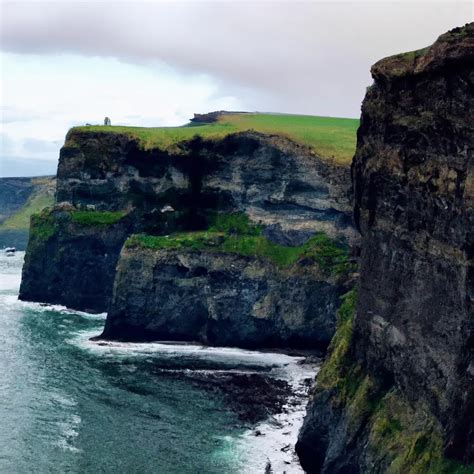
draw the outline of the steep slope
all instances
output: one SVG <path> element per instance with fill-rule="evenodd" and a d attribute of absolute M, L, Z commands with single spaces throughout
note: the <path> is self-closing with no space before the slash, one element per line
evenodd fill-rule
<path fill-rule="evenodd" d="M 55 179 L 52 177 L 40 177 L 36 178 L 0 178 L 0 247 L 13 246 L 24 251 L 26 247 L 28 238 L 30 221 L 30 216 L 53 204 L 54 200 L 55 184 Z"/>
<path fill-rule="evenodd" d="M 141 235 L 130 237 L 121 253 L 114 285 L 113 297 L 102 338 L 128 340 L 192 340 L 214 345 L 226 345 L 244 347 L 283 347 L 326 348 L 335 330 L 335 315 L 341 296 L 351 284 L 350 273 L 353 266 L 348 256 L 347 246 L 320 233 L 306 241 L 303 245 L 290 247 L 271 242 L 263 233 L 262 228 L 250 225 L 244 214 L 221 215 L 211 230 L 158 237 Z M 240 223 L 240 229 L 232 223 Z"/>
<path fill-rule="evenodd" d="M 429 48 L 388 58 L 371 67 L 374 81 L 364 100 L 356 154 L 353 165 L 356 222 L 362 235 L 361 278 L 356 312 L 356 295 L 351 295 L 341 313 L 337 334 L 332 343 L 331 353 L 319 375 L 297 447 L 303 465 L 308 472 L 344 473 L 349 472 L 472 472 L 472 468 L 459 464 L 474 462 L 474 363 L 473 359 L 474 229 L 474 120 L 474 23 L 445 33 Z"/>
<path fill-rule="evenodd" d="M 211 271 L 220 261 L 241 269 L 241 287 L 237 288 L 237 279 L 225 278 L 226 288 L 220 295 L 242 294 L 262 284 L 264 278 L 249 274 L 259 265 L 276 274 L 272 286 L 291 295 L 290 301 L 307 306 L 294 338 L 281 336 L 286 323 L 277 313 L 283 301 L 273 290 L 265 301 L 275 301 L 264 308 L 265 290 L 248 295 L 248 307 L 263 306 L 259 313 L 269 312 L 259 324 L 268 327 L 258 340 L 250 340 L 250 330 L 238 337 L 238 345 L 267 345 L 273 340 L 279 345 L 304 339 L 325 346 L 334 332 L 335 314 L 341 294 L 350 280 L 349 275 L 333 279 L 321 274 L 320 263 L 305 257 L 305 244 L 320 234 L 343 249 L 344 259 L 348 257 L 348 244 L 357 238 L 351 219 L 350 166 L 338 164 L 332 156 L 320 156 L 312 147 L 285 137 L 284 116 L 275 116 L 282 133 L 276 135 L 251 130 L 234 132 L 235 128 L 222 121 L 205 125 L 168 129 L 138 129 L 131 127 L 81 127 L 69 131 L 60 156 L 55 207 L 34 218 L 20 292 L 20 299 L 64 304 L 73 308 L 94 311 L 106 311 L 113 300 L 105 333 L 106 337 L 140 340 L 178 336 L 185 314 L 175 299 L 166 303 L 177 315 L 174 328 L 167 326 L 169 333 L 152 329 L 163 322 L 147 301 L 165 301 L 164 280 L 152 275 L 175 271 L 177 277 L 166 282 L 172 293 L 189 284 L 190 300 L 204 302 L 210 316 L 212 310 L 203 294 L 206 284 L 204 274 L 208 273 L 211 287 L 219 273 Z M 238 223 L 238 230 L 231 226 L 217 233 L 227 237 L 225 249 L 218 253 L 201 248 L 195 256 L 193 248 L 180 248 L 178 252 L 126 247 L 120 252 L 127 238 L 135 233 L 148 241 L 169 235 L 176 240 L 176 233 L 194 236 L 196 232 L 208 232 L 222 216 Z M 279 271 L 273 262 L 265 262 L 250 249 L 277 249 L 280 254 L 292 253 L 294 271 Z M 311 118 L 290 116 L 285 121 L 294 136 L 305 133 Z M 224 344 L 231 343 L 220 336 L 215 338 L 204 335 L 203 325 L 186 334 L 186 338 Z M 258 229 L 259 235 L 243 235 L 237 252 L 227 248 L 242 226 Z M 178 261 L 194 259 L 204 262 L 188 272 L 190 277 L 199 272 L 203 278 L 188 281 Z M 321 128 L 339 126 L 340 134 L 346 133 L 345 120 L 314 118 Z M 322 303 L 322 310 L 311 317 L 309 301 Z M 137 280 L 134 268 L 141 268 L 148 277 Z M 242 313 L 239 319 L 252 325 L 257 321 Z M 221 268 L 221 276 L 230 275 L 229 269 Z M 323 133 L 318 138 L 332 147 Z M 264 126 L 269 126 L 269 116 L 263 116 Z M 302 281 L 306 286 L 299 293 L 297 287 Z M 321 291 L 320 299 L 310 292 Z M 259 115 L 251 114 L 255 125 Z M 233 114 L 233 121 L 243 114 Z"/>

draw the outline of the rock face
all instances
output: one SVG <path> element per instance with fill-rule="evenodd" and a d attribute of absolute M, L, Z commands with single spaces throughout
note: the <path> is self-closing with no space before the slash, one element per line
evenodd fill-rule
<path fill-rule="evenodd" d="M 133 340 L 193 340 L 212 345 L 221 345 L 245 347 L 285 347 L 326 348 L 334 332 L 335 318 L 330 316 L 336 313 L 344 287 L 323 277 L 317 265 L 308 263 L 293 265 L 282 270 L 267 260 L 228 253 L 207 251 L 131 248 L 125 246 L 120 257 L 114 287 L 114 293 L 103 336 L 103 338 Z"/>
<path fill-rule="evenodd" d="M 96 223 L 92 225 L 76 221 L 71 206 L 57 206 L 50 211 L 46 210 L 41 214 L 32 218 L 30 238 L 26 255 L 19 298 L 23 300 L 65 305 L 70 308 L 93 312 L 103 312 L 107 306 L 110 298 L 117 260 L 121 248 L 133 224 L 130 218 L 125 218 L 109 224 Z"/>
<path fill-rule="evenodd" d="M 444 34 L 430 48 L 385 59 L 372 67 L 373 82 L 364 101 L 353 170 L 355 193 L 355 219 L 362 236 L 361 276 L 357 311 L 353 328 L 339 335 L 310 405 L 297 448 L 304 467 L 310 472 L 454 472 L 461 467 L 444 458 L 453 458 L 465 463 L 474 462 L 474 362 L 473 358 L 474 234 L 474 93 L 474 23 Z M 346 351 L 342 359 L 340 341 L 346 337 Z"/>
<path fill-rule="evenodd" d="M 191 141 L 178 143 L 173 151 L 143 150 L 137 141 L 124 135 L 108 133 L 73 131 L 68 135 L 61 153 L 58 170 L 57 202 L 69 202 L 75 205 L 92 205 L 99 210 L 139 209 L 143 212 L 155 212 L 168 204 L 178 212 L 186 212 L 187 221 L 196 227 L 202 227 L 204 211 L 215 210 L 234 212 L 241 211 L 266 225 L 278 224 L 284 229 L 296 229 L 323 230 L 331 235 L 343 235 L 350 239 L 355 237 L 351 221 L 351 195 L 350 172 L 347 167 L 336 165 L 318 157 L 308 149 L 280 136 L 269 136 L 253 132 L 243 132 L 230 135 L 220 140 L 204 140 L 199 137 Z"/>
<path fill-rule="evenodd" d="M 344 238 L 350 241 L 356 238 L 351 221 L 351 189 L 349 168 L 332 164 L 316 155 L 312 151 L 285 138 L 250 132 L 237 133 L 218 140 L 204 140 L 198 137 L 189 141 L 179 142 L 166 151 L 157 148 L 147 149 L 138 140 L 125 134 L 74 129 L 67 136 L 60 155 L 57 178 L 56 209 L 32 222 L 32 237 L 27 254 L 20 293 L 21 299 L 63 304 L 81 310 L 107 311 L 120 248 L 129 234 L 142 232 L 158 235 L 207 228 L 215 212 L 240 212 L 266 227 L 269 238 L 291 245 L 299 245 L 316 232 L 323 231 L 333 237 Z M 110 225 L 109 218 L 116 213 L 122 213 L 126 218 Z M 48 224 L 46 233 L 41 229 L 45 218 Z M 83 212 L 91 215 L 81 223 Z"/>

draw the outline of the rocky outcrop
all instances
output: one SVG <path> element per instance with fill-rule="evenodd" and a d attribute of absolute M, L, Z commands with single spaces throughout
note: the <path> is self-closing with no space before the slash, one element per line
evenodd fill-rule
<path fill-rule="evenodd" d="M 357 312 L 354 320 L 344 314 L 330 355 L 319 377 L 297 447 L 303 466 L 310 472 L 469 472 L 457 462 L 474 462 L 474 373 L 473 369 L 474 221 L 474 123 L 471 116 L 474 105 L 474 23 L 442 35 L 430 48 L 385 59 L 372 67 L 373 82 L 364 101 L 353 172 L 355 191 L 355 219 L 362 236 L 361 276 Z"/>
<path fill-rule="evenodd" d="M 335 327 L 335 314 L 345 289 L 340 279 L 326 277 L 315 262 L 307 260 L 282 269 L 267 259 L 213 250 L 153 249 L 126 245 L 122 251 L 118 264 L 113 297 L 102 338 L 129 340 L 190 340 L 212 345 L 247 347 L 278 347 L 325 348 L 333 335 Z"/>
<path fill-rule="evenodd" d="M 320 230 L 335 238 L 355 239 L 355 232 L 351 222 L 351 200 L 350 169 L 323 159 L 306 147 L 279 136 L 270 136 L 254 132 L 242 132 L 211 140 L 197 137 L 191 140 L 178 142 L 166 148 L 148 147 L 139 139 L 128 134 L 78 128 L 69 132 L 60 155 L 57 178 L 56 209 L 32 221 L 32 233 L 46 220 L 51 229 L 39 243 L 35 236 L 31 239 L 24 268 L 20 295 L 21 299 L 64 304 L 76 309 L 106 311 L 110 298 L 116 263 L 123 243 L 128 235 L 143 232 L 155 235 L 165 235 L 178 231 L 189 231 L 208 228 L 216 213 L 241 213 L 263 226 L 269 239 L 288 245 L 299 245 Z M 127 214 L 126 220 L 107 225 L 114 213 Z M 84 226 L 73 217 L 78 213 L 89 213 Z M 94 269 L 85 277 L 87 267 Z"/>
<path fill-rule="evenodd" d="M 103 312 L 107 307 L 111 294 L 116 264 L 120 250 L 133 225 L 132 218 L 123 214 L 99 214 L 76 210 L 70 205 L 60 205 L 32 217 L 28 250 L 26 254 L 19 297 L 22 300 L 64 305 L 70 308 L 93 312 Z"/>
<path fill-rule="evenodd" d="M 351 221 L 351 189 L 349 169 L 321 158 L 308 148 L 279 136 L 269 136 L 254 132 L 243 132 L 229 135 L 220 140 L 204 140 L 198 137 L 190 141 L 177 143 L 171 150 L 164 151 L 158 148 L 145 150 L 137 140 L 124 134 L 72 130 L 68 135 L 60 157 L 58 171 L 57 202 L 69 202 L 76 206 L 87 205 L 99 210 L 139 209 L 143 212 L 154 212 L 156 217 L 164 206 L 170 205 L 175 211 L 186 213 L 187 221 L 197 228 L 203 228 L 206 211 L 245 212 L 254 220 L 266 225 L 278 224 L 284 229 L 308 229 L 313 232 L 321 230 L 335 236 L 343 235 L 350 239 L 355 237 Z"/>

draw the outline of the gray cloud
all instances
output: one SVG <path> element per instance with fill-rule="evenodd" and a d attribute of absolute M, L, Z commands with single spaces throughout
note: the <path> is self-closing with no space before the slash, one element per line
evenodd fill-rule
<path fill-rule="evenodd" d="M 224 93 L 236 96 L 245 94 L 243 101 L 252 109 L 349 116 L 358 116 L 365 88 L 371 81 L 369 73 L 370 65 L 384 56 L 425 46 L 433 42 L 437 36 L 448 29 L 473 20 L 471 2 L 374 3 L 368 2 L 346 3 L 334 2 L 297 2 L 131 3 L 63 2 L 8 3 L 2 5 L 1 48 L 10 52 L 47 54 L 64 52 L 98 56 L 112 56 L 128 62 L 163 61 L 184 73 L 205 73 L 216 79 Z"/>

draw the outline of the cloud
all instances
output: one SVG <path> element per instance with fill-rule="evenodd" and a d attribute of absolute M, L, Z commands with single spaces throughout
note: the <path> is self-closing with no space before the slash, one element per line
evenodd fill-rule
<path fill-rule="evenodd" d="M 383 56 L 428 45 L 447 29 L 472 20 L 471 2 L 378 2 L 343 3 L 339 2 L 165 2 L 154 3 L 146 2 L 38 2 L 4 3 L 1 39 L 2 49 L 13 52 L 48 54 L 75 53 L 89 56 L 116 57 L 123 61 L 138 63 L 163 62 L 184 73 L 204 73 L 219 81 L 223 92 L 233 95 L 246 89 L 254 108 L 276 108 L 281 111 L 357 116 L 365 88 L 370 83 L 369 66 Z"/>
<path fill-rule="evenodd" d="M 29 159 L 16 157 L 8 157 L 2 156 L 0 164 L 0 177 L 41 176 L 52 175 L 56 175 L 57 163 L 50 160 Z"/>
<path fill-rule="evenodd" d="M 301 113 L 334 116 L 358 117 L 366 86 L 371 82 L 369 71 L 372 63 L 385 56 L 430 45 L 444 31 L 473 20 L 471 2 L 454 1 L 395 2 L 287 1 L 165 1 L 53 1 L 0 1 L 1 121 L 2 133 L 0 156 L 3 174 L 15 175 L 53 172 L 65 133 L 71 126 L 87 123 L 101 123 L 105 115 L 111 116 L 113 124 L 151 126 L 178 125 L 186 122 L 194 113 L 220 109 Z"/>

